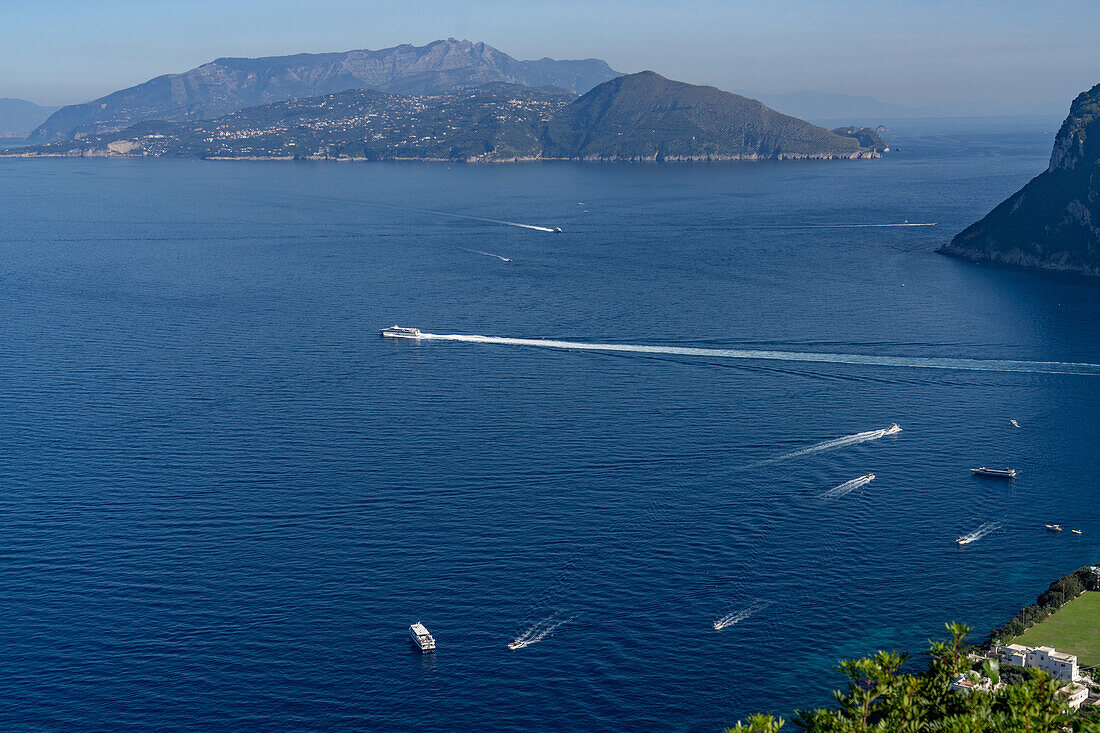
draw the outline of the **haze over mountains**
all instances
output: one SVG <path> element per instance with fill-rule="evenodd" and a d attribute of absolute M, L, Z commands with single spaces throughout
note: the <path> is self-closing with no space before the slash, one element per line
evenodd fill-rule
<path fill-rule="evenodd" d="M 486 44 L 450 39 L 421 46 L 402 45 L 387 49 L 258 58 L 221 58 L 181 74 L 167 74 L 87 103 L 63 107 L 32 133 L 31 141 L 46 142 L 116 131 L 145 120 L 174 121 L 208 119 L 247 107 L 299 97 L 310 97 L 355 89 L 370 89 L 401 94 L 433 95 L 495 82 L 504 82 L 533 87 L 552 86 L 581 93 L 620 74 L 598 59 L 560 61 L 547 58 L 522 62 Z"/>
<path fill-rule="evenodd" d="M 44 107 L 23 99 L 7 98 L 0 98 L 0 138 L 22 138 L 44 122 L 59 107 Z"/>

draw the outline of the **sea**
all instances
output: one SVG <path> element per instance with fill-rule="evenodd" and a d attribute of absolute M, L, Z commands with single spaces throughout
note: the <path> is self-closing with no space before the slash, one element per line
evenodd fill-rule
<path fill-rule="evenodd" d="M 693 164 L 533 163 L 496 165 L 99 159 L 0 160 L 0 618 L 3 636 L 0 725 L 4 731 L 718 731 L 757 711 L 781 714 L 831 703 L 838 660 L 889 648 L 919 656 L 950 620 L 967 623 L 976 642 L 1064 574 L 1100 559 L 1100 505 L 1096 500 L 1100 402 L 1100 280 L 952 260 L 934 251 L 1045 168 L 1060 119 L 888 120 L 891 153 L 879 160 Z M 423 656 L 410 644 L 408 626 L 422 621 L 439 647 Z M 396 324 L 451 338 L 388 339 L 378 329 Z M 1018 469 L 1013 482 L 971 475 L 981 465 Z M 1056 521 L 1083 534 L 1045 532 Z"/>

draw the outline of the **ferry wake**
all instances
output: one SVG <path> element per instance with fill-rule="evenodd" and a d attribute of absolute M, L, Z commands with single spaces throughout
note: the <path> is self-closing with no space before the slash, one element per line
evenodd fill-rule
<path fill-rule="evenodd" d="M 536 347 L 583 351 L 643 353 L 734 359 L 821 363 L 907 368 L 1041 374 L 1060 374 L 1100 376 L 1100 364 L 1067 362 L 1049 362 L 943 357 L 918 357 L 833 353 L 711 348 L 611 343 L 601 343 L 456 334 L 436 334 L 423 332 L 418 335 L 420 339 L 486 344 Z"/>

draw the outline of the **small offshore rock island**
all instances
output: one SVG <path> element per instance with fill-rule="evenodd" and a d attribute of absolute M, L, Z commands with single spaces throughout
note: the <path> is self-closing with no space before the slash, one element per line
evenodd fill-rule
<path fill-rule="evenodd" d="M 292 99 L 244 109 L 211 119 L 178 122 L 144 121 L 119 131 L 60 141 L 2 153 L 7 157 L 175 157 L 232 160 L 319 160 L 364 161 L 399 160 L 498 162 L 550 160 L 616 161 L 704 161 L 878 158 L 889 148 L 872 128 L 839 128 L 833 132 L 771 109 L 761 102 L 714 88 L 669 80 L 650 70 L 605 81 L 583 95 L 552 87 L 533 88 L 509 83 L 493 83 L 432 96 L 406 96 L 362 88 L 320 96 Z"/>
<path fill-rule="evenodd" d="M 1056 137 L 1048 168 L 984 217 L 958 234 L 939 252 L 972 260 L 1027 267 L 1100 275 L 1100 87 L 1100 83 L 1076 98 Z"/>

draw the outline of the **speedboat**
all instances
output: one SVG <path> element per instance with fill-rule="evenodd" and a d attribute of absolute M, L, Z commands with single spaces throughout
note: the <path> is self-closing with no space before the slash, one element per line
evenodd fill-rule
<path fill-rule="evenodd" d="M 1082 535 L 1084 533 L 1080 530 L 1073 529 L 1071 532 L 1078 535 Z"/>
<path fill-rule="evenodd" d="M 860 477 L 860 479 L 864 479 L 867 481 L 871 481 L 875 479 L 875 475 L 872 473 L 870 473 Z"/>
<path fill-rule="evenodd" d="M 423 624 L 419 621 L 409 626 L 410 637 L 411 641 L 422 653 L 435 651 L 436 645 L 434 638 Z"/>
<path fill-rule="evenodd" d="M 1017 428 L 1021 428 L 1018 422 L 1014 419 L 1013 419 L 1009 421 L 1011 425 Z"/>
<path fill-rule="evenodd" d="M 563 231 L 561 227 L 554 227 L 554 232 L 557 233 L 563 233 Z"/>
<path fill-rule="evenodd" d="M 971 537 L 965 536 L 959 537 L 956 541 L 957 544 L 962 545 L 968 544 L 976 539 Z"/>
<path fill-rule="evenodd" d="M 976 475 L 1005 478 L 1014 478 L 1018 475 L 1016 469 L 1006 468 L 1002 469 L 994 468 L 983 467 L 970 469 Z"/>
<path fill-rule="evenodd" d="M 893 435 L 901 432 L 901 428 L 896 423 L 892 423 L 884 432 L 884 435 Z"/>
<path fill-rule="evenodd" d="M 1045 526 L 1047 530 L 1054 532 L 1059 532 L 1064 531 L 1060 524 L 1046 524 Z"/>
<path fill-rule="evenodd" d="M 402 327 L 395 325 L 389 328 L 382 329 L 381 333 L 383 337 L 400 338 L 417 339 L 421 338 L 421 333 L 419 329 Z"/>

